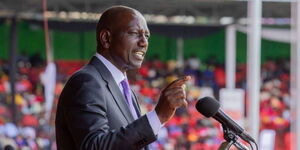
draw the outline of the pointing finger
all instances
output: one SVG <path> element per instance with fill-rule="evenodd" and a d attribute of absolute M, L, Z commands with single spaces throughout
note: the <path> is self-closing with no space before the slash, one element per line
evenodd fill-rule
<path fill-rule="evenodd" d="M 178 79 L 169 84 L 166 88 L 180 86 L 184 85 L 185 83 L 191 79 L 191 76 L 185 76 L 183 77 Z"/>

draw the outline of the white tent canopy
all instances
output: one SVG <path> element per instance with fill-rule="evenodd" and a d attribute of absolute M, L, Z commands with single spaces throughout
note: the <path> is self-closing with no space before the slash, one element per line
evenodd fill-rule
<path fill-rule="evenodd" d="M 291 39 L 291 32 L 289 28 L 282 28 L 262 27 L 261 32 L 261 38 L 268 40 L 279 42 L 288 43 L 290 43 Z M 239 25 L 236 27 L 238 31 L 245 33 L 247 33 L 247 27 Z"/>

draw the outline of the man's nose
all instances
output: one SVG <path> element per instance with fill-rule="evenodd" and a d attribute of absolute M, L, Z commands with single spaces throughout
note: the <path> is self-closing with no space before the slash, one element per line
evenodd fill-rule
<path fill-rule="evenodd" d="M 142 34 L 140 37 L 138 44 L 139 46 L 143 47 L 147 47 L 148 45 L 148 37 L 147 39 L 146 35 Z"/>

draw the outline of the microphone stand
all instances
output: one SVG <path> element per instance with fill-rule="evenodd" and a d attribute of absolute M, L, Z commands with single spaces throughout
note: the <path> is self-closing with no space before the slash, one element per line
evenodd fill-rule
<path fill-rule="evenodd" d="M 236 134 L 224 125 L 222 125 L 223 128 L 224 138 L 226 141 L 225 143 L 224 141 L 218 149 L 219 150 L 229 150 L 229 149 L 232 145 L 233 143 L 237 149 L 240 150 L 248 150 L 248 148 L 244 145 L 238 141 L 238 138 Z"/>

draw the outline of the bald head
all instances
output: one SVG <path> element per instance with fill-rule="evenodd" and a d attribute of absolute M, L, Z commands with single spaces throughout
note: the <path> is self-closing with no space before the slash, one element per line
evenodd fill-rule
<path fill-rule="evenodd" d="M 130 19 L 130 16 L 135 15 L 137 15 L 142 16 L 140 12 L 132 8 L 124 6 L 114 6 L 105 10 L 101 16 L 98 22 L 96 31 L 97 45 L 97 51 L 100 51 L 98 50 L 103 49 L 103 46 L 100 39 L 100 32 L 103 30 L 108 30 L 111 32 L 118 30 L 119 27 L 123 25 L 119 22 L 121 21 L 119 20 Z"/>
<path fill-rule="evenodd" d="M 134 9 L 128 7 L 122 6 L 115 6 L 106 10 L 102 15 L 97 25 L 97 52 L 103 56 L 120 70 L 125 73 L 129 69 L 135 69 L 140 67 L 145 56 L 146 52 L 148 48 L 148 38 L 150 37 L 150 33 L 145 19 L 140 12 Z"/>

